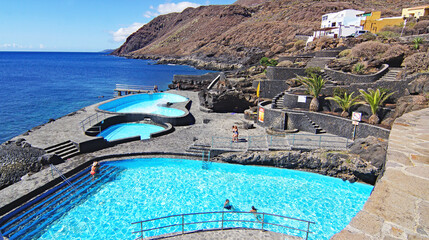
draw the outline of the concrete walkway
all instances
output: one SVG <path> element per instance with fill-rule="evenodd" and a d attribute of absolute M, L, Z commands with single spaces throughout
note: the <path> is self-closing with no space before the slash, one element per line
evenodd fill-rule
<path fill-rule="evenodd" d="M 401 239 L 412 240 L 429 240 L 429 107 L 422 110 L 406 114 L 395 121 L 390 134 L 385 171 L 384 175 L 376 185 L 372 194 L 364 206 L 363 210 L 357 214 L 346 228 L 331 239 L 338 240 L 397 240 Z"/>

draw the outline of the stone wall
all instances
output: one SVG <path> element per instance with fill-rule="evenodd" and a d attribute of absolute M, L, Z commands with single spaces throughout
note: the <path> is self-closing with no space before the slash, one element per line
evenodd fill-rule
<path fill-rule="evenodd" d="M 305 69 L 303 68 L 298 68 L 278 67 L 273 67 L 269 66 L 266 71 L 266 75 L 269 80 L 286 80 L 297 77 L 295 76 L 298 75 L 306 75 L 305 73 Z"/>
<path fill-rule="evenodd" d="M 327 75 L 336 81 L 341 81 L 344 85 L 355 83 L 369 83 L 374 82 L 379 79 L 387 72 L 389 67 L 387 64 L 383 64 L 381 70 L 374 74 L 368 75 L 359 75 L 347 73 L 341 71 L 337 71 L 332 69 L 326 68 L 324 70 Z"/>
<path fill-rule="evenodd" d="M 264 109 L 264 122 L 258 121 L 258 125 L 265 127 L 274 127 L 277 123 L 278 119 L 283 117 L 282 112 L 286 114 L 285 116 L 287 123 L 286 129 L 296 129 L 307 132 L 316 133 L 314 128 L 310 122 L 309 119 L 318 125 L 328 133 L 350 139 L 352 138 L 354 125 L 352 123 L 351 119 L 318 112 L 314 112 L 294 110 L 285 110 L 271 109 L 271 107 L 266 101 L 258 105 Z M 356 134 L 355 138 L 365 138 L 369 136 L 374 136 L 379 138 L 388 139 L 390 132 L 388 129 L 383 128 L 361 122 L 356 128 Z"/>
<path fill-rule="evenodd" d="M 285 93 L 283 97 L 284 100 L 282 105 L 279 107 L 290 109 L 297 109 L 308 110 L 310 103 L 313 97 L 309 95 L 301 95 Z M 320 110 L 325 111 L 337 112 L 341 112 L 342 110 L 335 101 L 325 99 L 325 97 L 319 97 Z M 371 110 L 369 105 L 365 104 L 354 105 L 350 110 L 350 112 L 361 112 L 363 118 L 369 118 L 372 114 Z M 381 120 L 385 119 L 392 116 L 394 112 L 389 108 L 384 108 L 380 107 L 378 113 Z M 305 102 L 297 102 L 300 95 L 302 100 L 305 98 Z M 357 96 L 356 91 L 354 96 Z"/>
<path fill-rule="evenodd" d="M 259 83 L 260 83 L 260 97 L 263 98 L 272 98 L 276 96 L 278 94 L 288 89 L 289 85 L 283 80 L 265 80 L 261 81 L 255 81 L 252 83 L 252 87 L 256 89 L 257 88 Z"/>

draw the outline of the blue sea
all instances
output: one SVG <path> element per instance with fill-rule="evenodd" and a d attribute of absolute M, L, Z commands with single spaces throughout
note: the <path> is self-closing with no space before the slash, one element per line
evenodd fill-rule
<path fill-rule="evenodd" d="M 53 52 L 0 52 L 0 94 L 1 98 L 0 109 L 0 144 L 34 127 L 47 122 L 51 118 L 56 119 L 67 114 L 78 110 L 86 106 L 112 98 L 115 84 L 144 85 L 158 85 L 160 90 L 167 90 L 175 74 L 200 75 L 210 71 L 198 70 L 189 66 L 173 65 L 155 65 L 156 61 L 146 60 L 128 59 L 107 55 L 103 53 L 75 53 Z"/>

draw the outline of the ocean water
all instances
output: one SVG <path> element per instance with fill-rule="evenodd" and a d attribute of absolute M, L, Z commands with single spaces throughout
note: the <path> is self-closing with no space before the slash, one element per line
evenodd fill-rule
<path fill-rule="evenodd" d="M 327 240 L 345 227 L 362 208 L 374 187 L 359 183 L 352 183 L 339 179 L 312 173 L 268 167 L 250 166 L 220 163 L 211 163 L 208 170 L 202 169 L 201 161 L 161 158 L 149 158 L 113 162 L 105 164 L 125 169 L 112 181 L 105 183 L 89 197 L 68 211 L 54 223 L 41 230 L 43 234 L 39 239 L 80 239 L 84 240 L 99 239 L 135 239 L 140 235 L 131 233 L 140 230 L 140 224 L 132 225 L 131 223 L 160 217 L 186 213 L 210 212 L 223 211 L 224 202 L 227 197 L 236 211 L 249 212 L 253 205 L 257 208 L 258 212 L 271 213 L 315 222 L 310 227 L 310 240 Z M 306 230 L 308 224 L 267 215 L 263 222 L 274 224 L 279 224 Z M 184 219 L 187 223 L 191 222 L 220 220 L 222 215 L 210 215 L 188 216 Z M 266 224 L 264 229 L 304 237 L 303 233 Z M 181 232 L 181 226 L 144 233 L 145 237 L 172 232 Z M 260 227 L 260 223 L 248 223 L 226 222 L 223 227 Z M 210 224 L 187 225 L 185 231 L 201 228 L 220 228 L 219 222 Z M 254 217 L 250 214 L 231 215 L 226 213 L 226 218 L 253 221 Z M 181 217 L 162 220 L 163 225 L 181 224 Z M 142 225 L 146 229 L 159 227 L 158 223 L 149 222 Z"/>
<path fill-rule="evenodd" d="M 45 52 L 0 52 L 0 94 L 2 101 L 0 105 L 0 144 L 17 135 L 21 134 L 34 127 L 47 122 L 51 118 L 56 119 L 67 114 L 78 110 L 86 106 L 112 98 L 115 84 L 144 85 L 158 85 L 160 90 L 166 90 L 173 79 L 173 74 L 201 75 L 210 71 L 198 70 L 189 66 L 171 65 L 154 65 L 155 61 L 145 60 L 127 59 L 108 55 L 101 53 L 67 53 Z"/>

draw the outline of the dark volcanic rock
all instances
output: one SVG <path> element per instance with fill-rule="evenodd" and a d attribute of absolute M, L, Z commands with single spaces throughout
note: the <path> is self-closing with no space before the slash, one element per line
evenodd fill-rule
<path fill-rule="evenodd" d="M 9 142 L 6 144 L 0 146 L 0 189 L 1 189 L 16 182 L 20 181 L 21 177 L 30 172 L 35 172 L 40 171 L 44 164 L 41 162 L 41 156 L 46 152 L 42 149 L 31 147 L 31 145 L 25 142 L 25 139 L 20 139 L 14 142 Z"/>
<path fill-rule="evenodd" d="M 250 165 L 263 165 L 274 166 L 283 168 L 303 170 L 321 174 L 340 178 L 353 182 L 357 181 L 357 180 L 371 184 L 375 184 L 377 178 L 381 173 L 383 164 L 375 161 L 374 162 L 377 166 L 356 155 L 337 152 L 326 152 L 322 150 L 316 150 L 311 152 L 293 151 L 285 151 L 253 152 L 231 153 L 224 153 L 214 158 L 213 161 L 217 161 Z"/>
<path fill-rule="evenodd" d="M 370 136 L 363 139 L 357 139 L 352 145 L 350 149 L 350 153 L 357 154 L 362 158 L 369 162 L 374 166 L 378 168 L 382 168 L 386 158 L 387 148 L 387 142 L 382 139 L 377 139 L 376 137 Z"/>
<path fill-rule="evenodd" d="M 254 105 L 255 101 L 251 94 L 244 94 L 241 92 L 236 90 L 214 91 L 203 90 L 199 92 L 199 97 L 201 105 L 216 112 L 234 112 L 241 113 L 245 110 Z"/>

